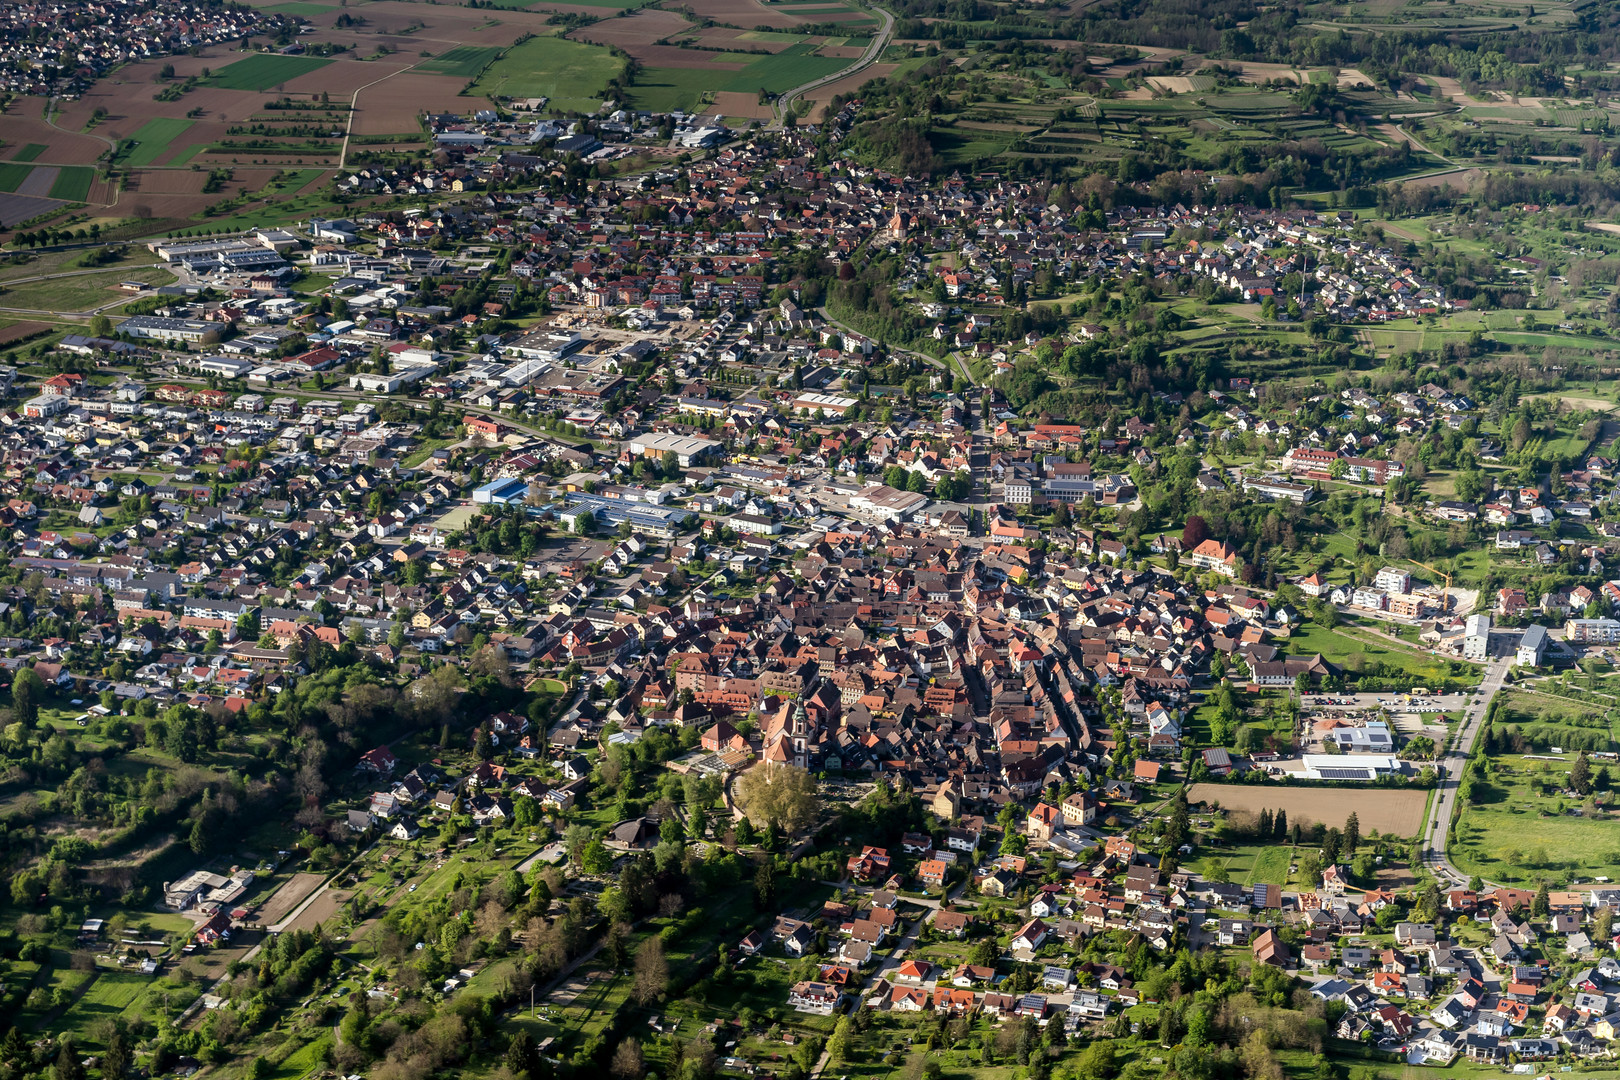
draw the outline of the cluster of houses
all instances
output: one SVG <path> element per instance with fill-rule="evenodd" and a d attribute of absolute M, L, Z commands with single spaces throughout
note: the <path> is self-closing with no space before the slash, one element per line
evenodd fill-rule
<path fill-rule="evenodd" d="M 8 5 L 0 11 L 0 54 L 5 70 L 0 89 L 18 95 L 77 97 L 103 74 L 120 64 L 181 54 L 198 47 L 239 42 L 252 35 L 273 34 L 291 22 L 283 15 L 274 15 L 244 6 L 222 6 L 185 2 L 80 0 L 65 3 Z"/>

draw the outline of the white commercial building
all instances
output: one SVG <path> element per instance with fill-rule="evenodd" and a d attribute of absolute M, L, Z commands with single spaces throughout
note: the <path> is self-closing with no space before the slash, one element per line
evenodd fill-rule
<path fill-rule="evenodd" d="M 690 467 L 709 455 L 718 452 L 722 446 L 720 442 L 703 438 L 665 433 L 650 433 L 633 437 L 627 445 L 632 455 L 661 458 L 665 453 L 674 453 L 680 467 Z"/>
<path fill-rule="evenodd" d="M 1491 627 L 1491 617 L 1486 614 L 1470 615 L 1466 622 L 1463 643 L 1463 655 L 1466 660 L 1485 661 L 1489 655 L 1489 639 Z"/>
<path fill-rule="evenodd" d="M 1302 756 L 1304 778 L 1315 780 L 1371 781 L 1380 776 L 1396 774 L 1401 771 L 1401 763 L 1395 756 L 1386 754 L 1307 754 Z"/>

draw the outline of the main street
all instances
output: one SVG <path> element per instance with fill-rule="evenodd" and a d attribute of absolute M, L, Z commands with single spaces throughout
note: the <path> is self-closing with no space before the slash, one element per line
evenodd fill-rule
<path fill-rule="evenodd" d="M 1513 658 L 1511 654 L 1490 660 L 1472 706 L 1468 708 L 1454 738 L 1451 751 L 1441 759 L 1444 775 L 1439 784 L 1424 836 L 1423 862 L 1438 876 L 1462 885 L 1469 879 L 1447 859 L 1445 851 L 1449 825 L 1456 806 L 1457 793 L 1468 758 L 1484 726 L 1484 720 L 1493 698 L 1502 687 Z"/>

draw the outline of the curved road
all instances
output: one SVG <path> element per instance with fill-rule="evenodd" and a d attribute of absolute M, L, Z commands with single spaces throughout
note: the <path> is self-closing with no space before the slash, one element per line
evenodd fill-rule
<path fill-rule="evenodd" d="M 780 127 L 793 101 L 796 97 L 854 74 L 871 65 L 887 45 L 893 33 L 894 16 L 889 12 L 878 7 L 875 11 L 884 24 L 861 56 L 850 66 L 787 91 L 778 96 L 774 104 L 776 118 L 771 126 Z"/>
<path fill-rule="evenodd" d="M 1446 857 L 1445 849 L 1450 821 L 1457 804 L 1457 793 L 1468 758 L 1483 727 L 1483 721 L 1492 700 L 1503 685 L 1512 656 L 1492 659 L 1488 664 L 1474 704 L 1466 712 L 1457 733 L 1452 750 L 1440 761 L 1445 770 L 1445 777 L 1440 781 L 1437 798 L 1425 828 L 1423 862 L 1442 882 L 1449 877 L 1460 887 L 1470 879 L 1458 870 Z"/>

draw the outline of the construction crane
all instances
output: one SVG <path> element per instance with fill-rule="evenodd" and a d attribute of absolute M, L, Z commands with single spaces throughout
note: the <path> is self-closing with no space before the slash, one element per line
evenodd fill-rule
<path fill-rule="evenodd" d="M 1449 589 L 1452 576 L 1451 572 L 1444 572 L 1412 558 L 1412 563 L 1428 570 L 1432 573 L 1443 578 L 1442 609 L 1442 615 L 1449 613 Z"/>

